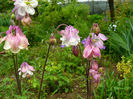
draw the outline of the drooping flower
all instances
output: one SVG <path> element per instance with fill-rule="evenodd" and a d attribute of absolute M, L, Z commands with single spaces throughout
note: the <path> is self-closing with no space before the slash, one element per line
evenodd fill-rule
<path fill-rule="evenodd" d="M 26 16 L 26 14 L 34 15 L 35 13 L 35 12 L 34 8 L 37 7 L 38 3 L 38 1 L 36 0 L 16 0 L 14 4 L 15 6 L 13 10 L 11 11 L 14 12 L 15 10 L 16 19 L 22 18 L 22 17 Z"/>
<path fill-rule="evenodd" d="M 68 26 L 64 29 L 66 30 L 62 30 L 58 33 L 62 36 L 60 39 L 62 41 L 62 45 L 67 46 L 65 47 L 73 46 L 77 46 L 80 41 L 80 37 L 78 35 L 79 31 L 72 26 Z"/>
<path fill-rule="evenodd" d="M 101 55 L 100 50 L 99 48 L 92 45 L 87 45 L 89 46 L 86 46 L 83 52 L 83 57 L 85 58 L 92 59 L 94 56 L 94 58 L 99 57 L 100 59 Z"/>
<path fill-rule="evenodd" d="M 89 73 L 90 77 L 92 77 L 92 81 L 94 82 L 95 87 L 99 84 L 101 76 L 102 75 L 98 72 L 99 70 L 98 69 L 98 65 L 96 60 L 91 60 L 90 64 L 90 68 Z"/>
<path fill-rule="evenodd" d="M 34 67 L 29 65 L 27 62 L 23 62 L 18 70 L 19 71 L 19 75 L 22 75 L 23 78 L 25 78 L 27 75 L 33 75 L 33 71 L 36 71 L 34 70 Z M 23 75 L 22 74 L 23 74 Z"/>
<path fill-rule="evenodd" d="M 89 71 L 89 75 L 93 77 L 93 76 L 97 74 L 97 71 L 93 69 L 90 69 Z"/>
<path fill-rule="evenodd" d="M 91 60 L 90 65 L 93 70 L 98 70 L 98 65 L 96 60 Z"/>
<path fill-rule="evenodd" d="M 72 52 L 77 58 L 79 54 L 79 50 L 77 46 L 72 46 Z"/>
<path fill-rule="evenodd" d="M 52 45 L 54 45 L 56 42 L 56 38 L 53 33 L 52 33 L 50 37 L 49 43 Z"/>
<path fill-rule="evenodd" d="M 27 16 L 27 17 L 22 18 L 21 23 L 25 26 L 29 26 L 32 22 L 31 18 L 29 17 L 31 16 Z"/>
<path fill-rule="evenodd" d="M 19 49 L 26 49 L 28 45 L 29 45 L 28 40 L 25 35 L 24 35 L 19 27 L 20 26 L 12 26 L 12 24 L 9 28 L 9 30 L 5 33 L 8 34 L 4 37 L 2 39 L 0 42 L 1 44 L 4 40 L 5 42 L 4 49 L 7 50 L 11 50 L 12 53 L 17 53 L 21 50 Z M 16 33 L 13 33 L 13 29 L 14 31 Z"/>
<path fill-rule="evenodd" d="M 100 81 L 101 74 L 96 74 L 92 77 L 94 77 L 96 83 L 99 83 Z"/>

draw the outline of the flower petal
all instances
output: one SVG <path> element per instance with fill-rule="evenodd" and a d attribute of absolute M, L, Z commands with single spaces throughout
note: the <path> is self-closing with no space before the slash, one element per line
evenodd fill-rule
<path fill-rule="evenodd" d="M 93 50 L 94 57 L 99 57 L 100 59 L 101 55 L 100 50 L 98 47 L 94 47 Z"/>
<path fill-rule="evenodd" d="M 25 11 L 31 15 L 34 15 L 35 13 L 35 12 L 34 8 L 30 7 L 31 6 L 26 6 L 25 10 L 27 10 Z"/>
<path fill-rule="evenodd" d="M 36 0 L 32 0 L 30 5 L 34 8 L 37 7 L 38 3 L 38 1 Z"/>
<path fill-rule="evenodd" d="M 18 15 L 23 16 L 27 15 L 26 14 L 25 9 L 24 7 L 20 7 L 17 9 Z M 16 14 L 17 14 L 17 13 L 16 12 Z"/>
<path fill-rule="evenodd" d="M 83 52 L 83 57 L 86 58 L 92 53 L 92 49 L 89 44 L 88 46 L 86 46 Z"/>
<path fill-rule="evenodd" d="M 100 35 L 98 35 L 100 39 L 102 39 L 104 41 L 108 39 L 104 34 L 100 33 L 98 34 Z"/>

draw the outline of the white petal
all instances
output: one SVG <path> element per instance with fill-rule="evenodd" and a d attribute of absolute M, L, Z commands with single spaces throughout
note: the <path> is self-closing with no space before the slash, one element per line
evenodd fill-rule
<path fill-rule="evenodd" d="M 21 72 L 19 72 L 19 75 L 21 75 Z"/>
<path fill-rule="evenodd" d="M 25 9 L 27 13 L 31 14 L 29 15 L 34 15 L 35 13 L 35 12 L 34 8 L 33 8 L 29 6 L 28 5 Z"/>
<path fill-rule="evenodd" d="M 38 3 L 38 1 L 36 0 L 32 0 L 30 5 L 34 8 L 37 7 Z"/>
<path fill-rule="evenodd" d="M 30 75 L 33 75 L 33 72 L 29 71 L 26 72 Z"/>
<path fill-rule="evenodd" d="M 24 78 L 26 77 L 27 73 L 25 73 L 21 76 Z"/>
<path fill-rule="evenodd" d="M 11 47 L 8 41 L 6 41 L 4 47 L 5 50 L 9 50 Z"/>
<path fill-rule="evenodd" d="M 12 54 L 13 53 L 17 53 L 21 50 L 19 48 L 15 50 L 13 49 L 11 49 Z"/>
<path fill-rule="evenodd" d="M 25 16 L 26 14 L 25 8 L 23 7 L 19 7 L 18 10 L 17 10 L 19 15 L 21 16 Z"/>

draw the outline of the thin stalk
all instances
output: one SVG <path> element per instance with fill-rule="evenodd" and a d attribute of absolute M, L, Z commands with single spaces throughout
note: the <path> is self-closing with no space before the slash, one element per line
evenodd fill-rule
<path fill-rule="evenodd" d="M 84 61 L 83 54 L 82 55 L 80 44 L 78 45 L 79 47 L 80 54 L 82 61 L 82 67 L 84 65 Z"/>
<path fill-rule="evenodd" d="M 105 83 L 105 99 L 107 99 L 107 91 L 106 80 L 106 71 L 107 73 L 106 68 L 105 66 L 105 77 L 104 75 Z"/>
<path fill-rule="evenodd" d="M 15 75 L 17 83 L 18 89 L 19 94 L 22 96 L 21 90 L 21 86 L 18 73 L 18 68 L 17 64 L 18 66 L 17 59 L 17 53 L 15 56 L 13 53 L 13 61 L 14 65 Z"/>
<path fill-rule="evenodd" d="M 86 73 L 86 80 L 87 92 L 87 99 L 89 99 L 89 92 L 88 79 L 88 73 L 89 75 L 88 69 L 89 65 L 88 67 L 89 64 L 87 59 Z"/>
<path fill-rule="evenodd" d="M 56 33 L 58 29 L 62 26 L 69 26 L 66 24 L 62 24 L 58 25 L 59 26 L 55 29 L 54 33 Z"/>
<path fill-rule="evenodd" d="M 40 83 L 40 88 L 38 96 L 38 99 L 40 99 L 41 90 L 42 86 L 42 81 L 43 83 L 45 69 L 48 58 L 51 45 L 49 44 L 48 50 L 47 53 L 45 62 L 43 67 L 43 71 Z"/>

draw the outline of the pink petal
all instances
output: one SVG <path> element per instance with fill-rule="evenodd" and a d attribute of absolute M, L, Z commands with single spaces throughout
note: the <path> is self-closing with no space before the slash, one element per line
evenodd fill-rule
<path fill-rule="evenodd" d="M 25 35 L 23 35 L 17 34 L 18 38 L 19 36 L 20 42 L 19 48 L 22 49 L 27 48 L 28 44 L 29 46 L 28 40 Z"/>
<path fill-rule="evenodd" d="M 92 53 L 92 49 L 89 44 L 88 46 L 86 46 L 83 52 L 83 57 L 86 58 Z"/>
<path fill-rule="evenodd" d="M 8 41 L 11 47 L 11 51 L 14 53 L 18 53 L 20 49 L 18 47 L 20 43 L 20 41 L 19 37 L 15 36 L 10 36 L 12 37 L 8 38 Z"/>
<path fill-rule="evenodd" d="M 104 41 L 108 39 L 104 34 L 100 33 L 98 34 L 100 35 L 98 35 L 100 39 L 102 39 Z"/>
<path fill-rule="evenodd" d="M 90 63 L 92 69 L 97 70 L 98 70 L 98 65 L 96 60 L 92 60 Z"/>
<path fill-rule="evenodd" d="M 96 74 L 92 77 L 97 81 L 95 82 L 100 82 L 100 78 L 101 74 Z"/>
<path fill-rule="evenodd" d="M 103 41 L 99 39 L 96 43 L 95 41 L 95 44 L 98 48 L 103 49 L 104 49 L 104 45 Z"/>
<path fill-rule="evenodd" d="M 100 59 L 101 55 L 100 50 L 98 47 L 94 47 L 93 50 L 94 57 L 99 57 Z"/>
<path fill-rule="evenodd" d="M 28 67 L 30 71 L 35 71 L 34 67 L 29 65 Z"/>
<path fill-rule="evenodd" d="M 97 71 L 96 71 L 92 69 L 90 69 L 89 72 L 90 76 L 95 76 L 93 75 L 97 74 Z"/>

